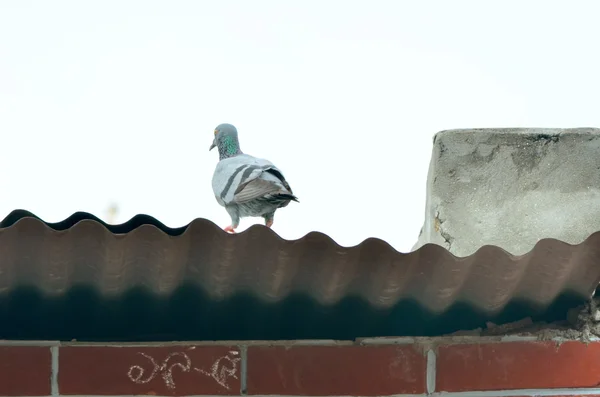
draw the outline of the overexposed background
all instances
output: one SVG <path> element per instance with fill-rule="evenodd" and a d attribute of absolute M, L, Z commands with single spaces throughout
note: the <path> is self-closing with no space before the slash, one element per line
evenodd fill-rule
<path fill-rule="evenodd" d="M 81 209 L 107 220 L 110 203 L 117 203 L 119 211 L 113 222 L 122 223 L 138 213 L 146 213 L 175 228 L 201 216 L 223 226 L 229 225 L 229 216 L 214 200 L 210 182 L 219 154 L 208 151 L 216 125 L 227 121 L 238 128 L 243 152 L 271 160 L 283 171 L 300 200 L 277 212 L 273 229 L 284 238 L 293 239 L 315 230 L 327 233 L 341 245 L 354 245 L 369 237 L 380 237 L 401 251 L 409 251 L 417 238 L 424 216 L 426 178 L 434 133 L 443 129 L 481 127 L 563 127 L 600 126 L 600 32 L 597 22 L 600 6 L 597 1 L 502 0 L 494 1 L 306 0 L 301 2 L 267 1 L 154 1 L 144 0 L 47 1 L 3 0 L 0 4 L 0 145 L 2 152 L 0 219 L 16 208 L 28 209 L 47 221 L 56 222 Z M 262 219 L 245 219 L 239 231 Z"/>

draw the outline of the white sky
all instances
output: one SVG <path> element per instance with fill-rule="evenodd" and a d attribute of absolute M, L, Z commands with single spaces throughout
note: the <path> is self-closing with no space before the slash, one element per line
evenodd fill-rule
<path fill-rule="evenodd" d="M 298 238 L 313 230 L 325 232 L 342 245 L 354 245 L 369 237 L 383 238 L 398 250 L 408 251 L 416 241 L 424 216 L 426 177 L 435 131 L 454 128 L 491 127 L 565 127 L 600 126 L 600 1 L 456 1 L 346 1 L 148 1 L 45 1 L 1 0 L 0 5 L 0 145 L 2 152 L 0 219 L 16 208 L 24 208 L 51 222 L 60 221 L 76 211 L 88 211 L 106 220 L 107 205 L 116 201 L 121 209 L 117 221 L 122 223 L 137 213 L 148 213 L 171 227 L 183 226 L 198 217 L 208 218 L 222 227 L 230 224 L 226 211 L 215 202 L 210 182 L 219 154 L 208 151 L 215 126 L 225 121 L 238 127 L 243 152 L 271 160 L 283 171 L 300 200 L 277 212 L 273 230 L 286 239 Z M 243 219 L 239 231 L 262 219 Z"/>

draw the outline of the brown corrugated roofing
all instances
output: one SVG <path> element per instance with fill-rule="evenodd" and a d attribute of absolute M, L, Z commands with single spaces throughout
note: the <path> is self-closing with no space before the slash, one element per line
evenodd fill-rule
<path fill-rule="evenodd" d="M 494 319 L 515 303 L 527 308 L 520 310 L 519 315 L 542 313 L 566 295 L 571 303 L 583 302 L 593 294 L 600 280 L 600 233 L 595 233 L 580 245 L 571 245 L 555 240 L 541 240 L 530 253 L 516 257 L 497 247 L 485 246 L 469 257 L 457 258 L 440 246 L 428 245 L 412 253 L 399 253 L 383 240 L 369 239 L 354 247 L 341 247 L 325 234 L 311 233 L 298 240 L 286 241 L 264 226 L 254 226 L 236 235 L 229 235 L 208 220 L 197 219 L 180 229 L 170 229 L 151 217 L 139 216 L 122 225 L 109 226 L 89 214 L 79 213 L 58 224 L 49 224 L 24 211 L 15 211 L 0 224 L 0 306 L 9 304 L 16 290 L 27 288 L 44 299 L 59 299 L 75 288 L 87 288 L 95 294 L 95 301 L 117 301 L 133 290 L 140 289 L 154 300 L 171 299 L 184 287 L 197 289 L 204 297 L 202 302 L 217 305 L 243 295 L 263 306 L 262 313 L 272 305 L 294 296 L 307 300 L 297 315 L 307 315 L 306 310 L 326 311 L 350 299 L 357 299 L 364 311 L 375 313 L 378 322 L 387 321 L 379 313 L 403 315 L 399 308 L 408 305 L 428 314 L 401 321 L 427 321 L 451 312 L 457 306 L 465 306 L 481 320 Z M 386 325 L 380 328 L 393 332 L 393 327 Z M 349 311 L 347 321 L 353 323 Z M 332 337 L 323 332 L 320 337 Z"/>

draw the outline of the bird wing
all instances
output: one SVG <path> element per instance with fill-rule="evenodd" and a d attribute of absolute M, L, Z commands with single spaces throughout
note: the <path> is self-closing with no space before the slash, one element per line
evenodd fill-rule
<path fill-rule="evenodd" d="M 270 170 L 280 173 L 274 165 L 267 160 L 254 157 L 246 154 L 243 154 L 219 161 L 216 167 L 213 175 L 212 184 L 214 194 L 218 202 L 222 205 L 230 204 L 234 202 L 236 194 L 241 193 L 242 189 L 250 182 L 260 177 L 265 171 Z M 250 195 L 252 190 L 260 188 L 259 182 L 248 190 L 249 193 L 245 193 L 240 197 L 245 197 L 244 195 Z"/>
<path fill-rule="evenodd" d="M 277 177 L 270 173 L 267 169 L 257 178 L 240 185 L 236 191 L 234 197 L 234 202 L 239 204 L 253 200 L 257 198 L 267 196 L 276 193 L 286 193 L 285 188 Z"/>

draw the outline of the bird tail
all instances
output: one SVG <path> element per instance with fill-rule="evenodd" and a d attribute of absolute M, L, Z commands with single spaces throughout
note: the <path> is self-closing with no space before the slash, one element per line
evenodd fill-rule
<path fill-rule="evenodd" d="M 297 197 L 295 195 L 291 194 L 284 193 L 280 193 L 276 195 L 278 196 L 277 197 L 287 201 L 294 201 L 299 203 L 299 201 Z"/>
<path fill-rule="evenodd" d="M 299 202 L 298 198 L 292 194 L 284 193 L 276 193 L 267 196 L 267 197 L 263 198 L 270 203 L 280 208 L 286 207 L 289 203 L 291 201 Z"/>

